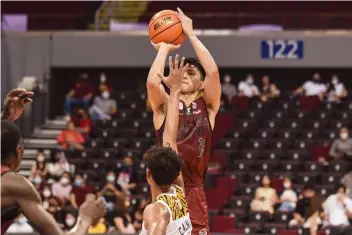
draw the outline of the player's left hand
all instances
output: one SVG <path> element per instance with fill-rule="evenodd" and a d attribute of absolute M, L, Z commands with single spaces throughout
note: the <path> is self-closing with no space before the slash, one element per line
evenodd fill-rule
<path fill-rule="evenodd" d="M 1 118 L 5 118 L 10 121 L 14 121 L 18 119 L 24 110 L 26 104 L 30 104 L 34 101 L 29 97 L 31 97 L 35 94 L 32 92 L 30 92 L 25 89 L 21 88 L 17 88 L 10 91 L 5 99 L 4 104 L 4 108 L 3 117 Z"/>
<path fill-rule="evenodd" d="M 189 66 L 189 64 L 184 65 L 185 58 L 184 57 L 181 59 L 181 63 L 179 65 L 179 56 L 178 53 L 175 57 L 175 62 L 173 63 L 171 55 L 169 58 L 169 68 L 170 72 L 168 77 L 164 77 L 163 75 L 159 74 L 158 75 L 167 86 L 171 89 L 178 89 L 180 85 L 183 78 L 183 74 L 185 73 Z"/>
<path fill-rule="evenodd" d="M 193 35 L 194 34 L 193 27 L 192 19 L 191 19 L 183 13 L 183 11 L 179 8 L 177 8 L 178 13 L 178 17 L 181 22 L 182 27 L 185 34 L 189 37 Z"/>

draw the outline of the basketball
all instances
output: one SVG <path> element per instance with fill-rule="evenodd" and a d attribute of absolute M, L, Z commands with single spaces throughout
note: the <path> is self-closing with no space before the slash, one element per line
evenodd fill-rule
<path fill-rule="evenodd" d="M 155 14 L 150 21 L 149 26 L 149 35 L 152 42 L 156 44 L 162 42 L 168 43 L 176 45 L 183 43 L 185 37 L 180 20 L 178 19 L 177 12 L 170 10 L 164 10 Z"/>

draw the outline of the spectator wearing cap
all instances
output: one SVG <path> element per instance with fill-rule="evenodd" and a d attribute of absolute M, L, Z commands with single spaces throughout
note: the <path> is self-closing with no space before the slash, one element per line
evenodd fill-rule
<path fill-rule="evenodd" d="M 74 181 L 74 185 L 71 192 L 70 197 L 70 201 L 73 208 L 77 210 L 83 203 L 90 194 L 94 195 L 95 194 L 95 190 L 94 187 L 86 183 L 86 182 L 82 174 L 76 174 L 75 177 Z"/>
<path fill-rule="evenodd" d="M 344 185 L 340 184 L 336 187 L 336 193 L 331 195 L 326 199 L 325 203 L 324 210 L 326 217 L 326 221 L 325 226 L 339 226 L 341 231 L 346 232 L 343 230 L 347 230 L 347 228 L 350 224 L 349 220 L 352 219 L 352 199 L 348 197 L 345 193 L 346 193 L 346 188 Z M 352 234 L 352 230 L 348 230 L 351 232 L 347 234 Z"/>
<path fill-rule="evenodd" d="M 65 111 L 67 116 L 70 116 L 72 107 L 74 105 L 79 105 L 83 106 L 87 111 L 89 107 L 89 103 L 93 96 L 94 90 L 94 86 L 88 77 L 88 74 L 84 73 L 83 73 L 75 84 L 73 88 L 70 90 L 66 96 L 65 107 Z"/>
<path fill-rule="evenodd" d="M 327 88 L 325 84 L 321 81 L 321 78 L 319 73 L 314 73 L 313 78 L 314 79 L 306 81 L 303 85 L 295 90 L 293 94 L 296 96 L 297 95 L 314 96 L 318 96 L 320 100 L 322 100 L 327 90 Z"/>
<path fill-rule="evenodd" d="M 350 159 L 352 156 L 352 138 L 349 137 L 349 130 L 345 127 L 340 129 L 340 138 L 335 140 L 334 141 L 330 149 L 329 154 L 331 156 L 336 159 L 340 159 L 344 157 L 347 159 L 345 160 L 352 160 L 352 159 Z"/>

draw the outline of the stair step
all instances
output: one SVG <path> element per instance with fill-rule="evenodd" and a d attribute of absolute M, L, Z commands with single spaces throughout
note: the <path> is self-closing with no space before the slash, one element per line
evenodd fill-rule
<path fill-rule="evenodd" d="M 61 125 L 57 124 L 56 125 L 45 123 L 47 124 L 43 124 L 41 127 L 42 129 L 46 129 L 59 130 L 65 129 L 67 126 L 67 124 L 59 124 Z"/>
<path fill-rule="evenodd" d="M 25 148 L 30 149 L 55 149 L 60 148 L 60 145 L 58 145 L 56 139 L 42 139 L 44 138 L 32 139 L 27 138 L 23 140 L 25 141 L 24 142 Z"/>
<path fill-rule="evenodd" d="M 51 139 L 49 138 L 53 139 L 56 139 L 59 134 L 60 134 L 60 130 L 56 129 L 40 129 L 36 130 L 32 135 L 31 138 L 38 138 Z"/>

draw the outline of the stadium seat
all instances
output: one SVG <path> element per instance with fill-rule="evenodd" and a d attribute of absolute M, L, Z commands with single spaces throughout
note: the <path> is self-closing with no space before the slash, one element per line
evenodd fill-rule
<path fill-rule="evenodd" d="M 236 221 L 235 217 L 225 216 L 216 215 L 213 219 L 212 227 L 212 231 L 214 232 L 225 233 L 229 230 L 231 230 L 235 228 L 235 221 Z"/>

